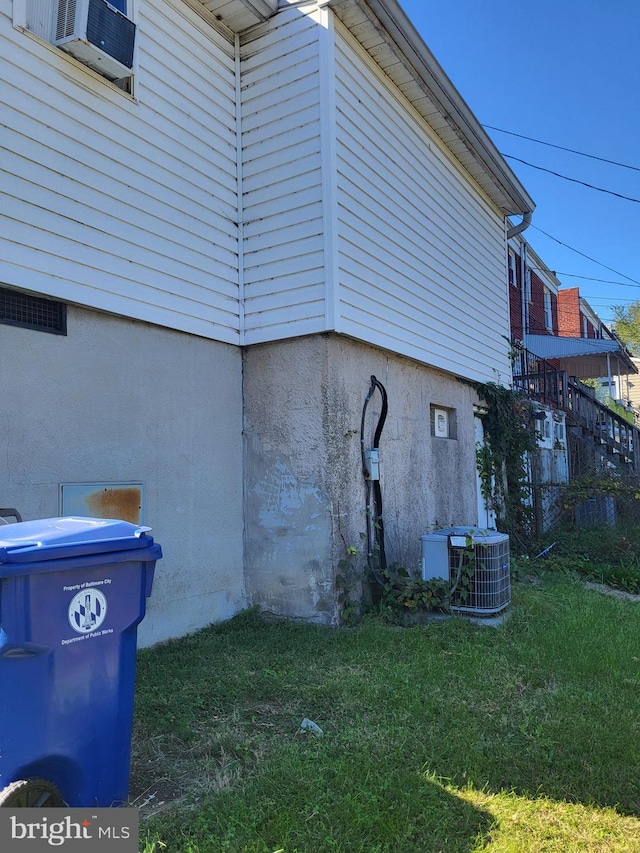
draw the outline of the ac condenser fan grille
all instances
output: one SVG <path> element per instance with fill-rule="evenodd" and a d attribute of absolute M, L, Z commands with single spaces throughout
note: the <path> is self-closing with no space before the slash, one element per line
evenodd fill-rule
<path fill-rule="evenodd" d="M 509 605 L 511 599 L 509 541 L 508 535 L 490 537 L 497 540 L 486 545 L 476 542 L 473 546 L 465 548 L 449 547 L 449 571 L 453 592 L 451 598 L 451 609 L 455 611 L 475 613 L 479 615 L 489 615 L 498 613 Z"/>

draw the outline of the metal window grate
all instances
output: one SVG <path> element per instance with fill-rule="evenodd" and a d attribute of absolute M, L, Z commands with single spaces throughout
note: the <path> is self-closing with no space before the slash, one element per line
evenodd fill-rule
<path fill-rule="evenodd" d="M 47 332 L 54 334 L 66 335 L 66 304 L 4 288 L 0 288 L 0 323 L 17 326 Z"/>

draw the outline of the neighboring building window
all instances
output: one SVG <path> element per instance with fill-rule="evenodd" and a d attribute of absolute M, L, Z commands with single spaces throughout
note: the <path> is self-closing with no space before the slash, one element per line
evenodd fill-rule
<path fill-rule="evenodd" d="M 526 267 L 525 274 L 525 291 L 527 303 L 532 301 L 532 299 L 531 268 Z"/>
<path fill-rule="evenodd" d="M 66 335 L 66 307 L 65 303 L 34 296 L 6 288 L 0 288 L 0 323 L 61 335 Z"/>
<path fill-rule="evenodd" d="M 513 286 L 517 286 L 516 269 L 516 261 L 515 254 L 509 250 L 508 255 L 508 278 L 509 284 Z"/>
<path fill-rule="evenodd" d="M 430 417 L 431 435 L 436 438 L 443 438 L 454 439 L 457 437 L 456 432 L 456 414 L 455 409 L 432 405 L 430 409 Z"/>
<path fill-rule="evenodd" d="M 553 318 L 551 297 L 551 293 L 545 288 L 543 296 L 544 300 L 544 306 L 545 328 L 549 331 L 553 331 Z"/>

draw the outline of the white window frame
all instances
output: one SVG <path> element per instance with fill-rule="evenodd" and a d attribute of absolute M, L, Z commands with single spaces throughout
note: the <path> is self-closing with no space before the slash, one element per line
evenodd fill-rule
<path fill-rule="evenodd" d="M 545 328 L 549 331 L 553 331 L 553 318 L 551 294 L 547 288 L 544 288 L 543 294 L 544 306 Z"/>
<path fill-rule="evenodd" d="M 508 250 L 508 281 L 511 286 L 517 287 L 516 264 L 516 258 L 515 254 L 512 250 Z"/>
<path fill-rule="evenodd" d="M 532 290 L 531 273 L 531 269 L 527 266 L 525 269 L 525 291 L 526 301 L 531 304 L 532 298 Z"/>

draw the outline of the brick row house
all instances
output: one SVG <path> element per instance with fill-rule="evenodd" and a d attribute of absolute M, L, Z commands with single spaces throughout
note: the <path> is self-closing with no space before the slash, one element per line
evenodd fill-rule
<path fill-rule="evenodd" d="M 509 242 L 508 269 L 511 334 L 514 347 L 514 383 L 538 404 L 540 451 L 532 472 L 534 492 L 545 495 L 542 507 L 537 506 L 539 527 L 544 529 L 552 524 L 557 511 L 557 492 L 553 501 L 548 498 L 550 485 L 563 483 L 594 471 L 617 470 L 623 473 L 638 473 L 640 467 L 637 450 L 640 446 L 631 396 L 638 365 L 619 339 L 600 319 L 576 287 L 565 288 L 520 234 Z"/>

